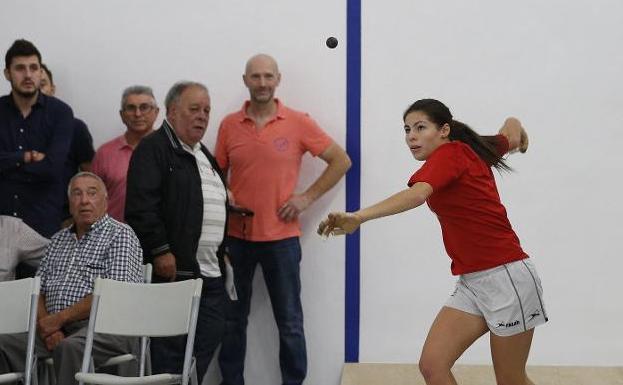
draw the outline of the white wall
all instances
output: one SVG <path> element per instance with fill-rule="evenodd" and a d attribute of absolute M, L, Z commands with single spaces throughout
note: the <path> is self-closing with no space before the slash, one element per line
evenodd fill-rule
<path fill-rule="evenodd" d="M 623 4 L 619 1 L 536 1 L 512 2 L 489 0 L 468 1 L 451 0 L 430 2 L 416 1 L 363 2 L 362 205 L 372 203 L 400 189 L 420 164 L 413 160 L 404 143 L 402 113 L 411 102 L 427 96 L 443 100 L 458 118 L 483 133 L 495 133 L 507 115 L 519 116 L 530 134 L 531 146 L 527 154 L 510 156 L 509 163 L 517 172 L 497 177 L 500 193 L 525 250 L 533 257 L 542 277 L 550 322 L 536 331 L 530 363 L 539 364 L 621 365 L 623 361 L 623 342 L 619 332 L 622 317 L 620 272 L 623 268 L 619 244 L 623 231 L 619 218 L 623 215 L 621 171 L 621 123 L 623 119 L 623 90 L 621 86 L 623 62 Z M 408 213 L 366 225 L 362 233 L 361 361 L 416 362 L 430 323 L 451 292 L 454 280 L 449 273 L 449 260 L 444 252 L 438 222 L 425 206 Z M 463 363 L 490 363 L 487 339 L 483 339 L 464 356 Z"/>
<path fill-rule="evenodd" d="M 305 3 L 277 0 L 268 2 L 228 1 L 163 1 L 141 0 L 73 1 L 51 2 L 40 0 L 28 2 L 2 1 L 0 45 L 3 55 L 14 40 L 23 37 L 33 41 L 54 73 L 58 96 L 72 106 L 76 115 L 87 122 L 97 146 L 125 131 L 118 114 L 122 89 L 133 84 L 146 84 L 152 86 L 161 105 L 168 89 L 175 81 L 186 79 L 204 82 L 210 88 L 213 111 L 204 143 L 213 149 L 219 122 L 226 113 L 239 109 L 248 95 L 241 78 L 246 60 L 255 53 L 264 52 L 273 55 L 279 61 L 283 81 L 276 94 L 290 107 L 309 112 L 338 143 L 343 144 L 345 139 L 345 11 L 345 3 L 326 0 Z M 344 207 L 344 186 L 342 182 L 303 216 L 302 292 L 309 360 L 308 384 L 337 384 L 345 351 L 343 345 L 344 283 L 344 242 L 324 242 L 312 234 L 323 213 Z M 260 270 L 256 277 L 249 330 L 247 377 L 252 384 L 265 385 L 279 383 L 277 332 Z M 324 162 L 307 157 L 304 163 L 299 189 L 305 188 L 322 171 Z M 337 49 L 331 51 L 324 45 L 327 36 L 335 36 L 341 41 Z M 207 384 L 218 384 L 218 375 L 213 364 Z M 6 94 L 10 89 L 8 82 L 0 82 L 0 94 Z"/>
<path fill-rule="evenodd" d="M 616 244 L 623 234 L 619 219 L 623 214 L 620 183 L 622 102 L 623 34 L 623 3 L 613 0 L 565 2 L 560 0 L 513 3 L 492 0 L 427 2 L 401 1 L 363 2 L 362 204 L 370 204 L 404 187 L 409 176 L 419 167 L 404 146 L 401 113 L 413 100 L 431 96 L 446 102 L 457 117 L 483 133 L 494 133 L 508 114 L 521 117 L 533 140 L 528 154 L 511 156 L 510 164 L 518 171 L 498 178 L 501 195 L 524 248 L 533 257 L 543 279 L 550 322 L 537 330 L 530 362 L 537 364 L 621 365 L 623 346 L 617 330 L 622 317 L 619 272 L 623 267 Z M 172 83 L 183 78 L 204 81 L 212 92 L 213 112 L 205 143 L 212 148 L 218 123 L 225 113 L 239 108 L 246 95 L 240 78 L 246 58 L 257 52 L 271 53 L 279 60 L 284 79 L 278 93 L 290 106 L 310 112 L 341 144 L 345 136 L 345 2 L 324 0 L 304 3 L 284 0 L 208 2 L 194 1 L 162 2 L 139 0 L 28 2 L 5 0 L 0 18 L 0 48 L 3 52 L 17 36 L 33 40 L 54 72 L 59 93 L 89 125 L 97 145 L 124 131 L 117 114 L 122 88 L 134 83 L 152 84 L 160 103 Z M 436 219 L 423 207 L 412 212 L 364 225 L 362 238 L 361 361 L 416 362 L 430 322 L 453 286 Z M 342 183 L 306 214 L 303 223 L 303 296 L 310 363 L 309 384 L 337 384 L 343 356 L 344 280 L 343 240 L 321 241 L 311 233 L 324 212 L 345 207 Z M 265 291 L 258 278 L 250 324 L 248 375 L 256 385 L 278 384 L 276 331 Z M 490 362 L 485 339 L 465 354 L 464 362 Z M 306 186 L 321 170 L 323 163 L 306 159 L 300 186 Z M 323 41 L 331 34 L 341 39 L 337 50 L 327 50 Z M 0 84 L 0 94 L 8 92 L 7 82 Z M 209 383 L 215 385 L 217 373 L 211 373 Z"/>

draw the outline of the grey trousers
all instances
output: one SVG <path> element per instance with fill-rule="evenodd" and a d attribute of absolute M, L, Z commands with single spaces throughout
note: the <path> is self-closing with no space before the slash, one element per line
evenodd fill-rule
<path fill-rule="evenodd" d="M 52 356 L 54 363 L 54 369 L 58 385 L 65 385 L 78 384 L 74 377 L 75 373 L 80 371 L 82 363 L 86 337 L 88 321 L 84 320 L 74 323 L 63 329 L 66 336 L 53 351 L 48 351 L 42 339 L 38 335 L 35 341 L 35 352 L 40 362 Z M 134 338 L 99 334 L 95 334 L 94 338 L 92 354 L 95 366 L 97 367 L 113 356 L 129 353 L 137 354 L 139 347 L 138 339 Z M 27 333 L 11 335 L 0 335 L 0 374 L 24 370 L 26 357 Z M 32 370 L 36 374 L 36 367 Z"/>

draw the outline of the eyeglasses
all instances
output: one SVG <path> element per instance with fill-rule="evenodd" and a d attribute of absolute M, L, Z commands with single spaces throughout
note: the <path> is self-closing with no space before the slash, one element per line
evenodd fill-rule
<path fill-rule="evenodd" d="M 136 113 L 138 110 L 142 113 L 146 113 L 156 108 L 154 105 L 148 103 L 144 103 L 139 105 L 128 104 L 123 107 L 122 111 L 128 113 Z"/>

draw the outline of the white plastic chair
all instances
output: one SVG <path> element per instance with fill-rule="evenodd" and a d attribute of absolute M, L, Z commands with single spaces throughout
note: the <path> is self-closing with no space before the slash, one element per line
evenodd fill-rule
<path fill-rule="evenodd" d="M 143 282 L 146 283 L 151 283 L 152 279 L 152 264 L 148 263 L 142 266 L 143 276 Z"/>
<path fill-rule="evenodd" d="M 145 373 L 151 374 L 149 370 L 146 369 L 146 357 L 148 345 L 148 337 L 141 337 L 140 356 L 137 358 L 134 354 L 128 353 L 112 357 L 102 364 L 97 369 L 114 366 L 118 366 L 133 361 L 139 361 L 139 376 L 144 376 Z M 52 357 L 45 359 L 45 367 L 43 370 L 42 375 L 45 385 L 56 385 L 56 380 L 53 367 L 54 363 Z M 152 271 L 153 269 L 152 264 L 149 263 L 142 265 L 143 282 L 149 284 L 152 280 Z"/>
<path fill-rule="evenodd" d="M 37 368 L 36 363 L 37 359 L 34 351 L 36 332 L 36 324 L 39 293 L 40 291 L 40 277 L 35 277 L 12 281 L 0 282 L 0 307 L 2 314 L 0 317 L 0 334 L 5 334 L 28 333 L 26 351 L 26 359 L 24 372 L 16 372 L 0 374 L 0 384 L 16 382 L 19 381 L 26 385 L 37 384 L 37 376 L 33 374 L 33 368 Z"/>
<path fill-rule="evenodd" d="M 128 384 L 178 384 L 187 385 L 189 382 L 194 385 L 198 385 L 193 349 L 202 285 L 203 280 L 199 279 L 153 285 L 149 284 L 135 284 L 98 278 L 95 284 L 82 368 L 75 376 L 81 385 L 85 383 L 105 385 Z M 93 341 L 93 333 L 100 333 L 127 336 L 140 336 L 161 337 L 187 334 L 187 339 L 182 374 L 167 373 L 135 377 L 124 377 L 108 374 L 90 372 Z"/>
<path fill-rule="evenodd" d="M 133 361 L 138 360 L 139 366 L 139 376 L 141 377 L 145 375 L 146 371 L 146 363 L 148 343 L 148 336 L 142 336 L 140 340 L 141 345 L 140 348 L 140 355 L 138 358 L 133 354 L 129 353 L 113 357 L 109 359 L 98 368 L 116 366 Z M 143 283 L 150 284 L 152 280 L 152 264 L 148 263 L 142 266 L 143 278 Z M 150 369 L 147 374 L 151 374 Z"/>

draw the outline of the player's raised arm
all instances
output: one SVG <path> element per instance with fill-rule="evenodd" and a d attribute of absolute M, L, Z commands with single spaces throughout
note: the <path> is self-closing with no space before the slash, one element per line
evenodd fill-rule
<path fill-rule="evenodd" d="M 505 136 L 509 143 L 509 153 L 519 150 L 522 154 L 526 152 L 529 144 L 529 139 L 527 134 L 521 123 L 518 119 L 513 117 L 510 117 L 505 120 L 504 124 L 500 130 L 499 129 L 499 134 Z"/>

